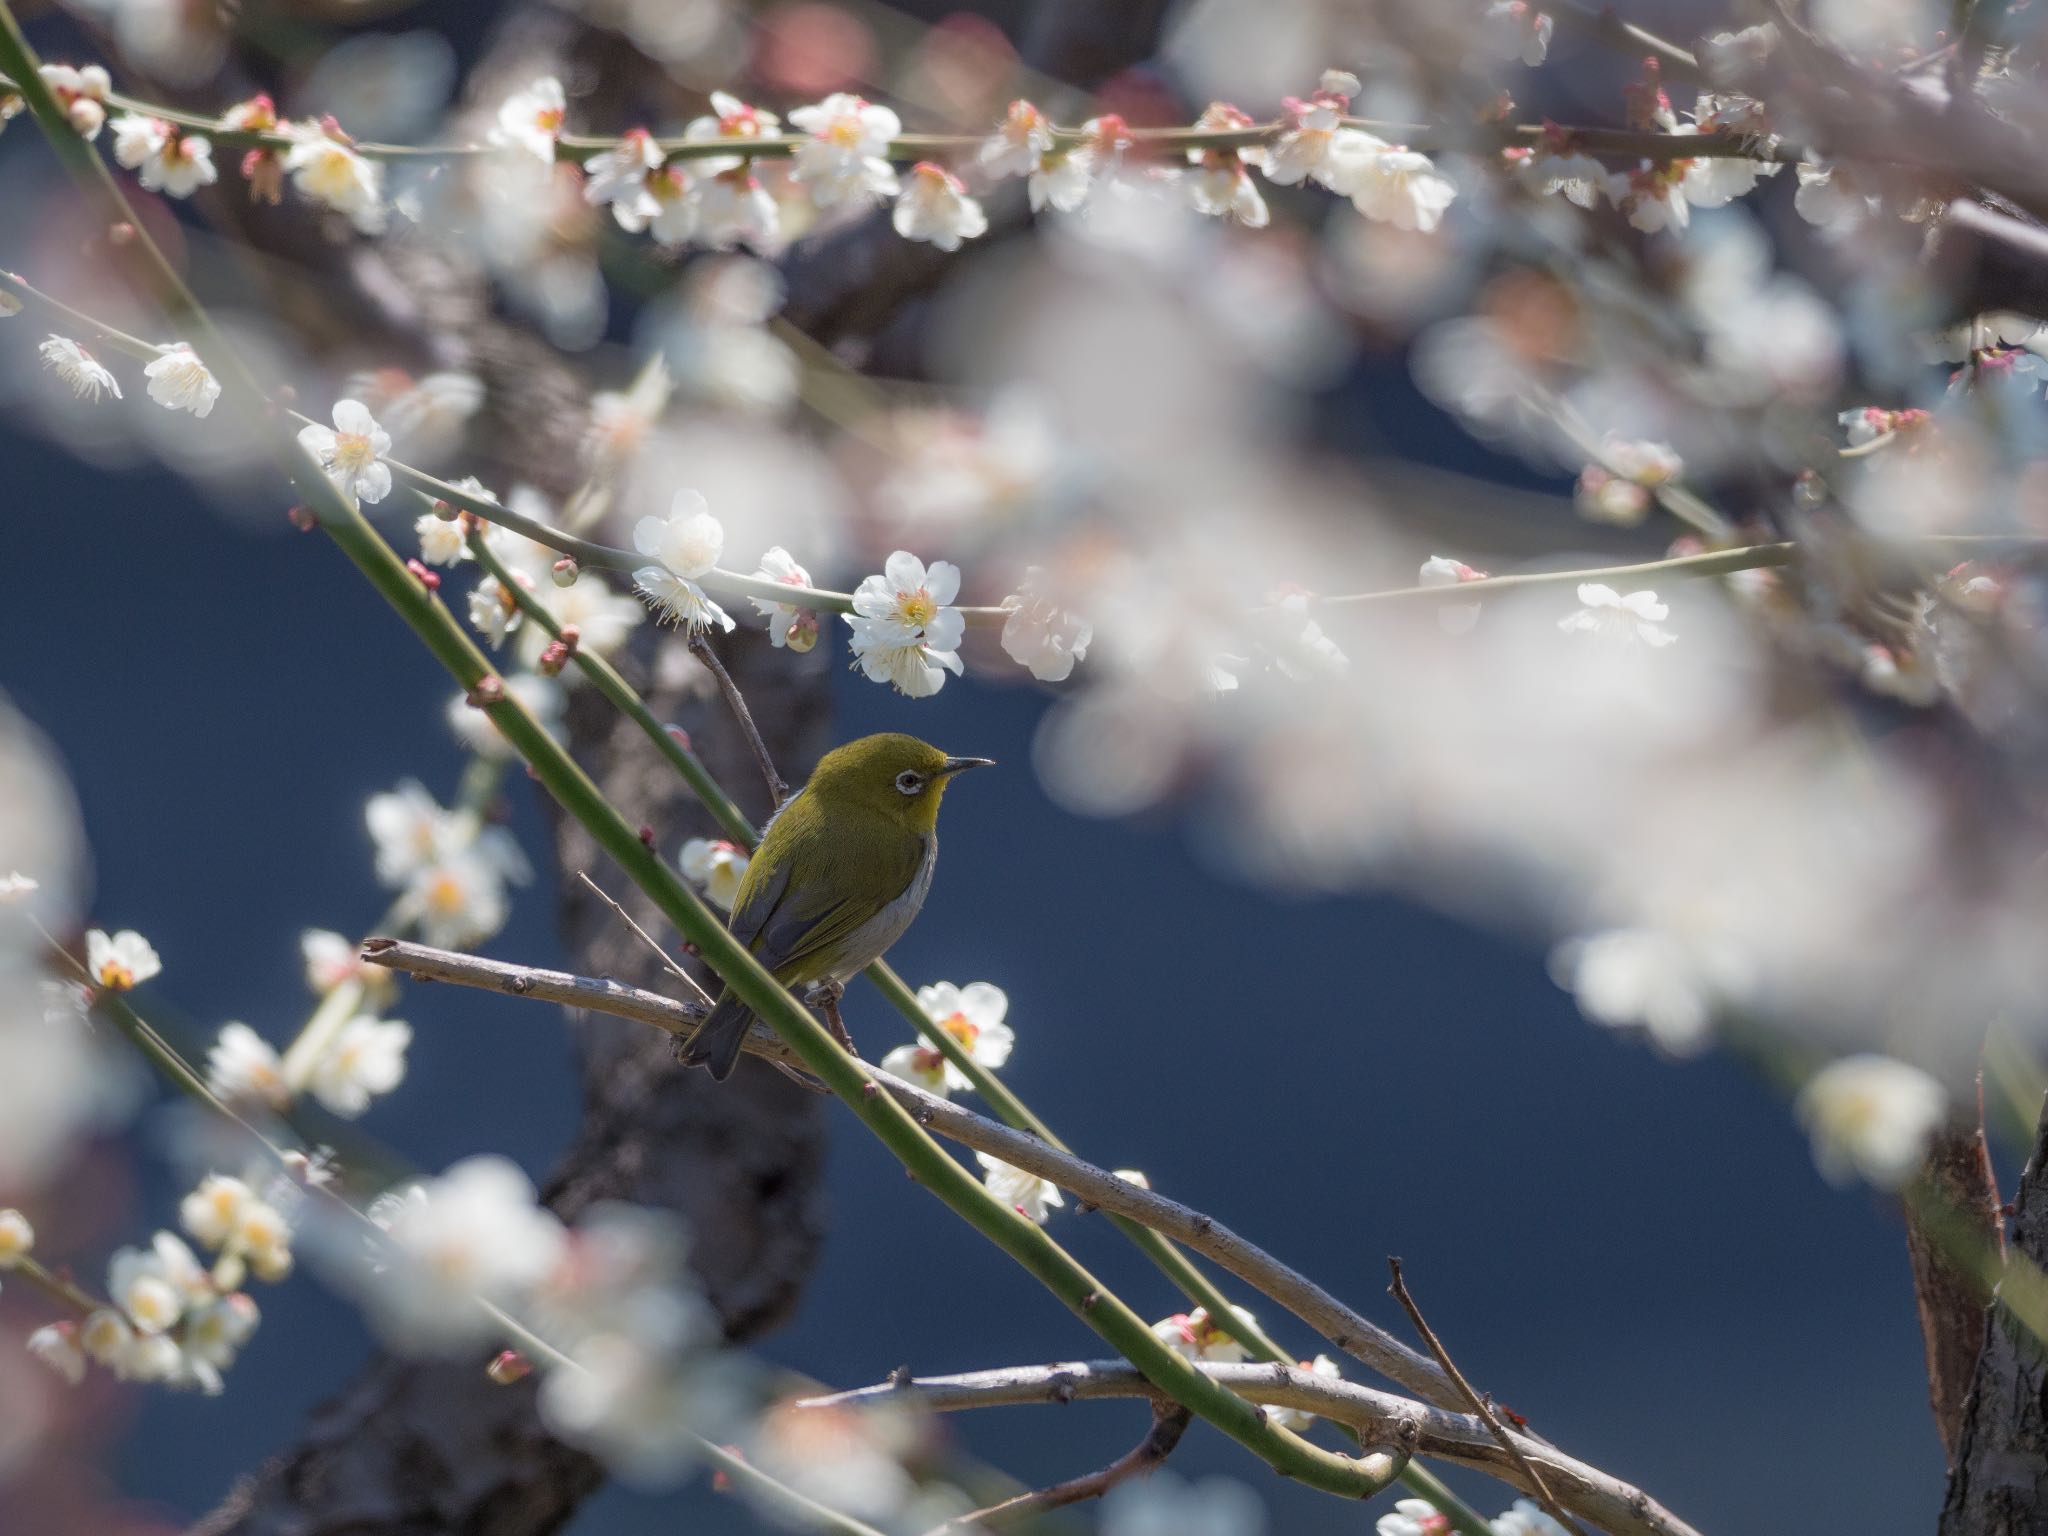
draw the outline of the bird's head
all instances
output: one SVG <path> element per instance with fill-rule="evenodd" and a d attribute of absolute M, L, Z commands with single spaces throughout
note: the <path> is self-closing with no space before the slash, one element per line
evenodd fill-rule
<path fill-rule="evenodd" d="M 952 756 L 916 738 L 895 732 L 867 736 L 836 748 L 820 760 L 807 789 L 827 815 L 862 811 L 928 834 L 934 828 L 942 792 L 955 774 L 967 769 L 993 765 L 990 759 Z"/>

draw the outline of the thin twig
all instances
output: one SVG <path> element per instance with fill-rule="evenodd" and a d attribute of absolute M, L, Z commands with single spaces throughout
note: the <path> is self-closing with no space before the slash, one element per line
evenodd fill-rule
<path fill-rule="evenodd" d="M 1196 1362 L 1203 1375 L 1252 1402 L 1300 1410 L 1357 1430 L 1365 1443 L 1398 1446 L 1401 1451 L 1475 1468 L 1534 1495 L 1524 1464 L 1504 1452 L 1483 1422 L 1468 1414 L 1434 1407 L 1356 1383 L 1276 1364 Z M 929 1377 L 898 1377 L 866 1387 L 799 1401 L 798 1406 L 842 1409 L 894 1402 L 941 1413 L 988 1408 L 1157 1396 L 1141 1374 L 1123 1361 L 1074 1361 Z M 1698 1536 L 1694 1529 L 1637 1488 L 1533 1438 L 1516 1435 L 1517 1447 L 1528 1462 L 1538 1466 L 1572 1512 L 1615 1536 Z"/>
<path fill-rule="evenodd" d="M 611 909 L 662 962 L 666 969 L 688 989 L 707 1008 L 713 1005 L 713 1000 L 705 989 L 640 926 L 620 903 L 610 896 L 584 871 L 578 870 L 578 878 Z"/>
<path fill-rule="evenodd" d="M 1428 1323 L 1406 1286 L 1400 1259 L 1390 1256 L 1388 1260 L 1391 1277 L 1390 1292 L 1404 1308 L 1414 1327 L 1447 1375 L 1454 1381 L 1477 1416 L 1504 1450 L 1523 1468 L 1536 1495 L 1545 1510 L 1574 1536 L 1586 1535 L 1559 1502 L 1538 1469 L 1522 1452 L 1516 1441 L 1499 1420 L 1486 1398 L 1477 1392 L 1455 1364 L 1441 1340 Z"/>
<path fill-rule="evenodd" d="M 741 692 L 716 654 L 707 636 L 700 629 L 692 628 L 689 634 L 689 649 L 712 675 L 732 712 L 754 756 L 768 788 L 772 808 L 779 809 L 789 796 L 789 787 L 778 771 Z"/>
<path fill-rule="evenodd" d="M 1004 1528 L 1028 1516 L 1104 1496 L 1110 1489 L 1133 1478 L 1148 1475 L 1169 1456 L 1181 1440 L 1192 1418 L 1188 1409 L 1155 1399 L 1152 1405 L 1152 1421 L 1147 1433 L 1137 1446 L 1107 1466 L 1087 1474 L 1018 1495 L 943 1523 L 927 1536 L 941 1536 L 987 1528 Z"/>

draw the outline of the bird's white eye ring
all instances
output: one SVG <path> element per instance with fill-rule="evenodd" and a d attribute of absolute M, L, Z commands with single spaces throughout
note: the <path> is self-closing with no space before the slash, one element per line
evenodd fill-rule
<path fill-rule="evenodd" d="M 897 776 L 894 782 L 898 791 L 906 796 L 916 795 L 925 785 L 925 778 L 914 770 L 905 770 Z"/>

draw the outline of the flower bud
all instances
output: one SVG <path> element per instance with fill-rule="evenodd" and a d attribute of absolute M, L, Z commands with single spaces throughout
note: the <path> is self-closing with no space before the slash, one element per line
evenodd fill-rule
<path fill-rule="evenodd" d="M 409 558 L 406 562 L 406 568 L 429 591 L 437 591 L 441 584 L 441 577 L 416 558 Z"/>
<path fill-rule="evenodd" d="M 288 509 L 287 516 L 295 528 L 302 532 L 311 532 L 317 525 L 317 518 L 310 508 L 300 504 Z"/>
<path fill-rule="evenodd" d="M 505 685 L 501 677 L 491 674 L 480 679 L 465 697 L 471 706 L 481 708 L 503 702 L 506 697 Z"/>
<path fill-rule="evenodd" d="M 813 611 L 805 610 L 798 612 L 787 628 L 784 638 L 786 647 L 797 654 L 806 653 L 815 647 L 820 633 L 818 617 Z"/>
<path fill-rule="evenodd" d="M 575 558 L 566 556 L 555 561 L 551 567 L 554 581 L 558 587 L 565 588 L 573 586 L 580 576 L 580 568 Z"/>
<path fill-rule="evenodd" d="M 487 1368 L 487 1376 L 494 1383 L 501 1386 L 516 1383 L 532 1373 L 533 1367 L 532 1362 L 516 1350 L 507 1349 L 502 1351 L 492 1360 Z"/>
<path fill-rule="evenodd" d="M 0 1269 L 14 1268 L 31 1253 L 34 1243 L 34 1232 L 27 1218 L 17 1209 L 0 1210 Z"/>

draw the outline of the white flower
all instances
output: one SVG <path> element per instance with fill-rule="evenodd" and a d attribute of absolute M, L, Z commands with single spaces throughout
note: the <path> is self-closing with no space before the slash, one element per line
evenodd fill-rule
<path fill-rule="evenodd" d="M 524 613 L 512 589 L 493 574 L 480 579 L 468 594 L 467 607 L 470 624 L 483 635 L 494 650 L 500 648 L 508 636 L 520 628 L 524 620 Z M 522 591 L 532 592 L 533 580 L 521 572 L 510 572 L 512 584 Z"/>
<path fill-rule="evenodd" d="M 1566 1528 L 1543 1510 L 1539 1504 L 1529 1498 L 1517 1499 L 1510 1509 L 1488 1523 L 1496 1536 L 1567 1536 Z"/>
<path fill-rule="evenodd" d="M 1683 474 L 1683 462 L 1677 452 L 1668 445 L 1654 441 L 1623 439 L 1611 434 L 1602 441 L 1600 456 L 1607 469 L 1644 487 L 1660 487 L 1676 481 Z"/>
<path fill-rule="evenodd" d="M 87 968 L 95 984 L 107 992 L 125 991 L 159 974 L 162 968 L 159 956 L 146 939 L 135 930 L 123 930 L 111 936 L 102 930 L 94 929 L 87 933 Z"/>
<path fill-rule="evenodd" d="M 514 1305 L 552 1270 L 564 1250 L 564 1233 L 559 1220 L 536 1204 L 534 1187 L 519 1167 L 498 1156 L 477 1156 L 458 1163 L 441 1176 L 381 1209 L 389 1212 L 390 1263 L 370 1282 L 368 1297 L 379 1329 L 397 1346 L 426 1353 L 463 1351 L 495 1328 L 476 1298 Z"/>
<path fill-rule="evenodd" d="M 1213 217 L 1232 217 L 1248 228 L 1264 228 L 1270 218 L 1265 202 L 1249 172 L 1249 166 L 1264 163 L 1263 151 L 1220 148 L 1199 148 L 1186 151 L 1191 166 L 1182 183 L 1191 206 L 1198 212 Z M 1226 131 L 1250 127 L 1253 119 L 1230 104 L 1217 102 L 1205 109 L 1194 125 L 1197 130 Z"/>
<path fill-rule="evenodd" d="M 346 140 L 318 124 L 290 125 L 285 130 L 295 141 L 284 157 L 283 168 L 301 194 L 346 215 L 361 234 L 379 234 L 385 225 L 381 167 L 357 154 Z"/>
<path fill-rule="evenodd" d="M 630 129 L 613 148 L 591 156 L 585 164 L 584 201 L 594 206 L 610 206 L 617 224 L 630 231 L 644 230 L 663 210 L 648 185 L 648 177 L 663 164 L 663 151 L 646 129 Z"/>
<path fill-rule="evenodd" d="M 1733 969 L 1677 938 L 1641 927 L 1597 932 L 1557 946 L 1549 961 L 1554 980 L 1572 992 L 1585 1018 L 1608 1027 L 1642 1027 L 1662 1049 L 1679 1056 L 1695 1055 L 1709 1045 L 1715 1014 L 1733 976 Z"/>
<path fill-rule="evenodd" d="M 1582 471 L 1575 485 L 1574 498 L 1578 509 L 1588 520 L 1619 526 L 1636 526 L 1644 520 L 1653 501 L 1651 491 L 1636 480 L 1612 473 L 1598 465 L 1588 465 Z"/>
<path fill-rule="evenodd" d="M 113 375 L 76 341 L 52 334 L 39 348 L 43 361 L 70 387 L 78 398 L 97 400 L 102 393 L 111 393 L 115 399 L 122 398 L 122 390 Z"/>
<path fill-rule="evenodd" d="M 1011 610 L 1001 632 L 1001 644 L 1006 654 L 1041 681 L 1056 682 L 1069 678 L 1077 661 L 1084 659 L 1093 637 L 1093 626 L 1038 590 L 1046 575 L 1041 568 L 1028 568 L 1019 592 L 1006 597 L 1002 605 Z"/>
<path fill-rule="evenodd" d="M 793 153 L 793 173 L 821 210 L 845 204 L 865 205 L 898 192 L 898 178 L 887 157 L 890 143 L 902 131 L 899 117 L 891 110 L 847 93 L 835 93 L 819 104 L 800 107 L 788 114 L 791 124 L 809 136 Z"/>
<path fill-rule="evenodd" d="M 1011 1056 L 1015 1033 L 1005 1021 L 1007 998 L 1003 991 L 989 982 L 974 982 L 961 989 L 948 981 L 921 987 L 917 995 L 922 1010 L 980 1066 L 991 1071 L 1001 1068 Z M 893 1049 L 881 1062 L 882 1069 L 943 1096 L 972 1089 L 972 1081 L 932 1045 L 917 1043 Z"/>
<path fill-rule="evenodd" d="M 1795 167 L 1798 187 L 1794 197 L 1794 209 L 1801 218 L 1832 236 L 1849 234 L 1882 212 L 1882 199 L 1868 194 L 1850 182 L 1848 173 L 1838 167 L 1802 162 Z"/>
<path fill-rule="evenodd" d="M 1349 198 L 1363 215 L 1402 230 L 1433 231 L 1456 196 L 1456 186 L 1438 171 L 1429 157 L 1401 146 L 1390 145 L 1365 131 L 1347 128 L 1335 131 L 1316 178 L 1333 191 Z"/>
<path fill-rule="evenodd" d="M 226 1245 L 235 1232 L 240 1215 L 247 1206 L 256 1202 L 256 1195 L 243 1180 L 220 1174 L 209 1174 L 180 1203 L 180 1225 L 201 1245 L 210 1249 L 220 1249 Z"/>
<path fill-rule="evenodd" d="M 179 1373 L 171 1378 L 172 1385 L 197 1385 L 210 1396 L 222 1391 L 221 1372 L 231 1366 L 239 1351 L 253 1333 L 260 1320 L 260 1313 L 252 1298 L 237 1291 L 199 1307 L 189 1314 L 181 1331 L 182 1356 Z"/>
<path fill-rule="evenodd" d="M 565 119 L 566 101 L 563 88 L 558 80 L 550 76 L 540 78 L 506 100 L 501 106 L 491 136 L 492 142 L 513 146 L 535 156 L 543 165 L 553 165 L 556 143 Z"/>
<path fill-rule="evenodd" d="M 1566 633 L 1588 633 L 1623 643 L 1644 643 L 1658 648 L 1675 642 L 1678 635 L 1662 627 L 1662 621 L 1668 617 L 1668 606 L 1658 600 L 1654 591 L 1637 591 L 1624 596 L 1605 584 L 1585 583 L 1576 589 L 1581 608 L 1559 621 L 1559 628 Z"/>
<path fill-rule="evenodd" d="M 79 1324 L 69 1321 L 43 1325 L 32 1332 L 26 1342 L 28 1352 L 55 1372 L 72 1386 L 80 1385 L 85 1374 L 86 1357 L 78 1342 Z"/>
<path fill-rule="evenodd" d="M 1299 1434 L 1315 1423 L 1316 1415 L 1305 1410 L 1268 1405 L 1267 1411 L 1270 1421 Z M 1300 1362 L 1300 1367 L 1316 1377 L 1328 1380 L 1340 1380 L 1342 1373 L 1336 1362 L 1325 1354 L 1320 1354 L 1311 1361 Z"/>
<path fill-rule="evenodd" d="M 141 186 L 175 197 L 187 197 L 201 185 L 212 185 L 217 179 L 210 141 L 203 136 L 175 131 L 168 122 L 128 113 L 114 122 L 115 157 L 120 164 L 137 171 Z"/>
<path fill-rule="evenodd" d="M 1923 1070 L 1885 1055 L 1857 1054 L 1834 1061 L 1814 1075 L 1797 1096 L 1796 1112 L 1812 1138 L 1814 1158 L 1824 1176 L 1837 1185 L 1859 1175 L 1884 1190 L 1901 1188 L 1918 1172 L 1933 1136 L 1947 1114 L 1947 1096 L 1941 1085 Z"/>
<path fill-rule="evenodd" d="M 1169 1471 L 1161 1471 L 1116 1485 L 1102 1500 L 1100 1536 L 1265 1536 L 1268 1520 L 1258 1496 L 1244 1483 L 1225 1477 L 1212 1477 L 1189 1483 Z"/>
<path fill-rule="evenodd" d="M 557 679 L 529 672 L 515 672 L 503 678 L 506 694 L 520 704 L 543 730 L 560 741 L 566 736 L 563 717 L 567 702 L 564 691 Z M 468 751 L 499 761 L 509 761 L 518 754 L 490 715 L 483 709 L 471 704 L 466 693 L 455 693 L 449 700 L 446 713 L 451 728 Z M 545 634 L 544 629 L 520 630 L 521 635 Z M 634 612 L 639 613 L 639 605 L 633 604 Z"/>
<path fill-rule="evenodd" d="M 107 1285 L 109 1297 L 140 1334 L 162 1334 L 176 1325 L 189 1305 L 208 1299 L 212 1293 L 211 1279 L 189 1248 L 171 1232 L 158 1231 L 150 1249 L 121 1248 L 110 1261 Z"/>
<path fill-rule="evenodd" d="M 1305 100 L 1288 98 L 1285 104 L 1292 126 L 1267 150 L 1264 169 L 1269 180 L 1281 185 L 1296 185 L 1322 171 L 1332 139 L 1360 85 L 1356 77 L 1343 72 L 1326 71 L 1318 90 Z"/>
<path fill-rule="evenodd" d="M 1393 1511 L 1379 1517 L 1376 1523 L 1376 1536 L 1451 1536 L 1453 1529 L 1448 1518 L 1424 1499 L 1402 1499 L 1397 1501 Z"/>
<path fill-rule="evenodd" d="M 372 795 L 366 804 L 365 822 L 375 845 L 375 867 L 378 880 L 389 887 L 402 886 L 413 874 L 459 840 L 454 829 L 454 817 L 442 809 L 422 785 L 411 779 L 403 781 L 396 790 Z"/>
<path fill-rule="evenodd" d="M 175 1340 L 160 1333 L 139 1332 L 127 1317 L 115 1310 L 102 1309 L 87 1316 L 79 1326 L 78 1341 L 85 1354 L 103 1364 L 120 1379 L 135 1381 L 164 1381 L 176 1376 L 183 1358 Z"/>
<path fill-rule="evenodd" d="M 1609 179 L 1606 193 L 1635 229 L 1648 233 L 1669 229 L 1682 230 L 1688 226 L 1690 217 L 1685 178 L 1688 162 L 1674 161 L 1662 166 L 1645 166 L 1633 172 L 1616 171 Z"/>
<path fill-rule="evenodd" d="M 1485 19 L 1493 41 L 1503 57 L 1518 59 L 1528 67 L 1543 65 L 1554 29 L 1554 19 L 1523 0 L 1492 0 L 1488 7 Z"/>
<path fill-rule="evenodd" d="M 779 649 L 785 646 L 798 651 L 807 651 L 815 645 L 818 632 L 815 612 L 799 605 L 755 597 L 750 599 L 767 623 L 772 644 Z M 811 576 L 785 549 L 775 546 L 764 552 L 755 578 L 798 587 L 811 587 Z"/>
<path fill-rule="evenodd" d="M 977 1152 L 976 1157 L 984 1171 L 984 1183 L 990 1194 L 1036 1224 L 1042 1224 L 1047 1220 L 1050 1208 L 1064 1206 L 1064 1196 L 1056 1185 L 1004 1162 L 984 1152 Z"/>
<path fill-rule="evenodd" d="M 312 1068 L 307 1087 L 326 1108 L 342 1118 L 355 1118 L 366 1111 L 373 1096 L 393 1091 L 403 1079 L 406 1068 L 405 1053 L 414 1033 L 406 1022 L 360 1015 L 346 1022 Z"/>
<path fill-rule="evenodd" d="M 382 457 L 390 451 L 391 440 L 364 404 L 349 398 L 335 403 L 332 414 L 333 428 L 310 423 L 298 433 L 298 443 L 344 494 L 367 504 L 375 504 L 388 495 L 392 487 L 392 472 Z"/>
<path fill-rule="evenodd" d="M 712 250 L 725 251 L 744 246 L 762 256 L 774 255 L 782 245 L 779 208 L 773 197 L 748 167 L 722 172 L 696 184 L 694 194 L 697 225 L 696 242 Z"/>
<path fill-rule="evenodd" d="M 1055 150 L 1045 154 L 1030 175 L 1027 184 L 1028 204 L 1034 213 L 1050 207 L 1062 212 L 1077 212 L 1084 206 L 1094 183 L 1091 153 L 1083 147 L 1070 150 Z"/>
<path fill-rule="evenodd" d="M 444 854 L 415 872 L 408 883 L 399 905 L 419 923 L 422 938 L 431 945 L 462 949 L 491 936 L 503 926 L 509 910 L 506 881 L 523 879 L 525 867 L 514 846 L 504 839 L 493 839 Z"/>
<path fill-rule="evenodd" d="M 1421 564 L 1418 574 L 1418 585 L 1429 587 L 1459 584 L 1485 578 L 1485 573 L 1459 561 L 1439 555 L 1432 555 Z M 1437 613 L 1440 625 L 1448 633 L 1466 633 L 1477 623 L 1481 610 L 1479 603 L 1461 604 L 1443 603 L 1438 606 Z"/>
<path fill-rule="evenodd" d="M 230 1103 L 258 1103 L 280 1111 L 289 1105 L 293 1096 L 283 1075 L 281 1058 L 273 1047 L 244 1022 L 225 1023 L 207 1058 L 207 1083 L 214 1095 Z"/>
<path fill-rule="evenodd" d="M 591 400 L 591 423 L 582 444 L 582 455 L 593 472 L 601 476 L 616 471 L 636 455 L 651 424 L 661 416 L 674 387 L 665 364 L 658 353 L 639 372 L 626 391 L 599 391 Z"/>
<path fill-rule="evenodd" d="M 748 865 L 747 853 L 729 841 L 692 838 L 684 843 L 679 855 L 679 867 L 685 878 L 704 889 L 708 898 L 721 909 L 730 911 L 736 899 Z"/>
<path fill-rule="evenodd" d="M 43 64 L 38 71 L 62 107 L 71 126 L 84 138 L 95 139 L 106 121 L 105 102 L 111 90 L 110 76 L 102 66 L 91 65 L 80 68 L 58 64 Z"/>
<path fill-rule="evenodd" d="M 966 192 L 965 184 L 936 164 L 922 161 L 912 168 L 896 202 L 892 220 L 896 233 L 909 240 L 927 242 L 944 251 L 957 251 L 965 240 L 985 234 L 989 225 L 980 204 Z"/>
<path fill-rule="evenodd" d="M 190 346 L 182 341 L 165 344 L 162 354 L 144 368 L 149 397 L 169 409 L 184 409 L 201 419 L 209 415 L 221 393 L 221 386 Z"/>
<path fill-rule="evenodd" d="M 1575 205 L 1589 210 L 1595 207 L 1609 187 L 1610 176 L 1606 166 L 1590 156 L 1558 146 L 1529 157 L 1523 164 L 1522 175 L 1544 195 L 1561 195 Z"/>
<path fill-rule="evenodd" d="M 723 550 L 724 530 L 699 492 L 687 489 L 676 492 L 667 518 L 643 517 L 635 527 L 634 539 L 636 551 L 660 563 L 634 571 L 635 585 L 652 599 L 661 615 L 693 629 L 715 624 L 730 631 L 735 623 L 700 587 L 697 581 L 715 568 Z"/>
<path fill-rule="evenodd" d="M 1032 175 L 1040 169 L 1044 158 L 1054 147 L 1054 136 L 1051 122 L 1029 101 L 1018 99 L 1010 103 L 1003 122 L 992 135 L 980 145 L 976 162 L 985 174 L 997 178 Z"/>
<path fill-rule="evenodd" d="M 715 139 L 736 141 L 735 148 L 743 147 L 744 142 L 780 132 L 780 120 L 777 114 L 753 106 L 726 92 L 713 90 L 709 100 L 714 112 L 693 119 L 685 126 L 684 139 L 699 141 Z M 744 155 L 703 157 L 692 161 L 692 168 L 703 177 L 715 177 L 743 169 L 748 163 Z"/>
<path fill-rule="evenodd" d="M 0 1270 L 16 1268 L 21 1260 L 29 1256 L 34 1246 L 34 1230 L 28 1219 L 18 1209 L 0 1209 Z"/>
<path fill-rule="evenodd" d="M 1161 1341 L 1190 1360 L 1235 1363 L 1249 1359 L 1249 1348 L 1212 1320 L 1205 1308 L 1197 1307 L 1190 1312 L 1174 1314 L 1152 1325 L 1152 1333 Z M 1246 1308 L 1232 1306 L 1232 1312 L 1247 1333 L 1256 1329 L 1256 1318 Z"/>
<path fill-rule="evenodd" d="M 937 692 L 944 682 L 943 668 L 958 674 L 962 669 L 956 652 L 965 630 L 964 616 L 952 604 L 960 588 L 960 571 L 949 562 L 934 562 L 929 569 L 913 554 L 900 550 L 889 555 L 883 574 L 866 577 L 853 594 L 853 613 L 842 616 L 852 630 L 851 649 L 866 675 L 874 681 L 892 683 L 907 696 L 926 697 Z"/>

